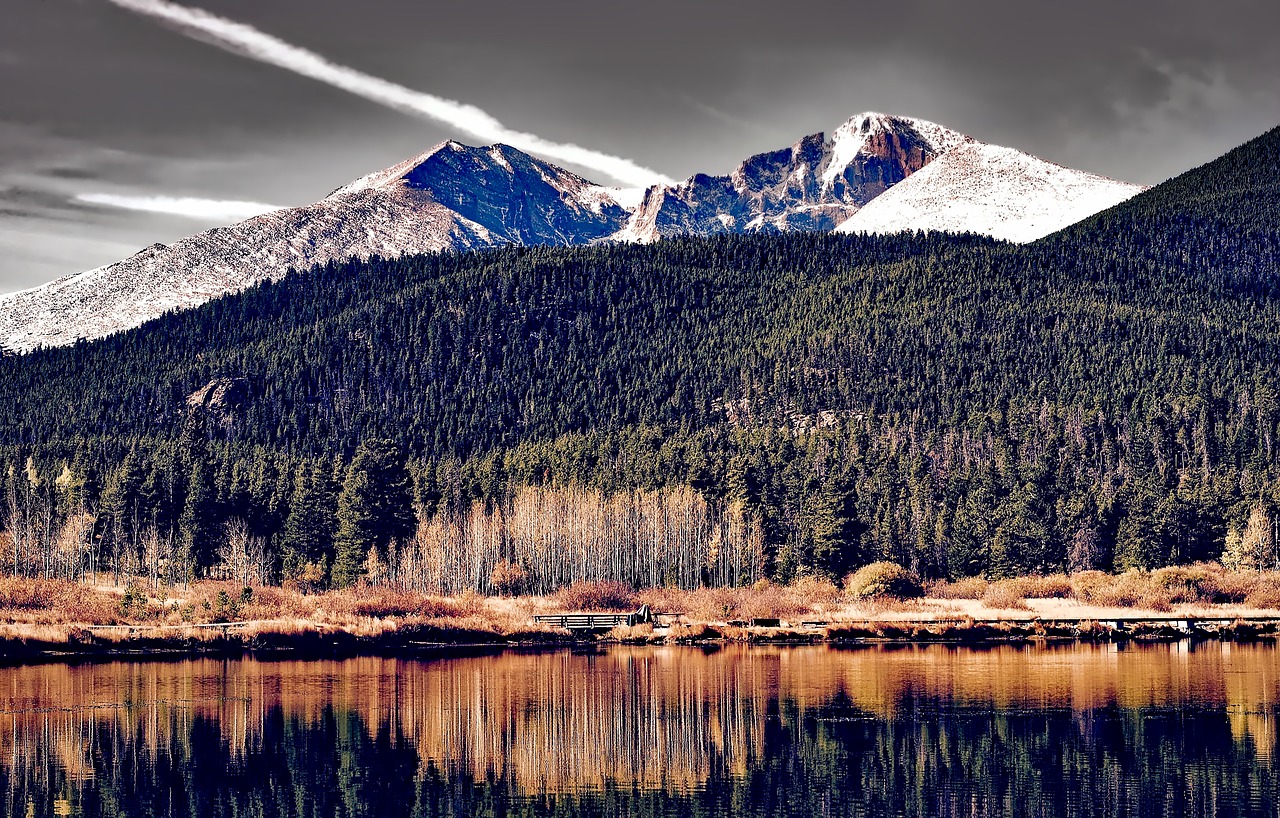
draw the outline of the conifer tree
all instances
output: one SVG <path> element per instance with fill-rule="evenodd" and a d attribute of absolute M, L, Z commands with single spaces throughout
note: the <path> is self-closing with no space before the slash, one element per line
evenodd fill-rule
<path fill-rule="evenodd" d="M 394 541 L 408 539 L 416 530 L 416 518 L 412 504 L 412 485 L 404 451 L 392 441 L 383 439 L 367 440 L 358 450 L 349 468 L 338 503 L 337 528 L 332 579 L 334 585 L 340 587 L 349 586 L 362 576 L 371 551 L 385 558 L 388 546 Z"/>
<path fill-rule="evenodd" d="M 201 459 L 192 462 L 188 478 L 186 497 L 178 523 L 181 552 L 187 561 L 187 569 L 195 576 L 203 576 L 214 563 L 219 543 L 220 525 L 217 519 L 216 500 L 208 464 Z"/>
<path fill-rule="evenodd" d="M 309 569 L 314 574 L 318 568 L 322 571 L 333 563 L 333 551 L 336 522 L 334 514 L 335 495 L 329 469 L 325 463 L 308 463 L 298 468 L 289 502 L 289 511 L 284 524 L 281 542 L 282 568 L 285 578 L 296 578 Z"/>

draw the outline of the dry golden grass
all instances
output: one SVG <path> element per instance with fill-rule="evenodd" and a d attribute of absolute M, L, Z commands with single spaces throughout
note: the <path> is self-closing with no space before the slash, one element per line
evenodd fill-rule
<path fill-rule="evenodd" d="M 999 610 L 1030 610 L 1026 602 L 1026 596 L 1021 589 L 1015 583 L 1005 581 L 989 584 L 981 599 L 986 607 Z"/>
<path fill-rule="evenodd" d="M 671 626 L 668 632 L 668 640 L 675 643 L 681 643 L 701 641 L 721 638 L 722 632 L 705 623 L 696 623 L 687 625 L 679 624 Z"/>
<path fill-rule="evenodd" d="M 465 614 L 463 607 L 453 601 L 438 597 L 427 596 L 408 591 L 379 587 L 363 589 L 359 594 L 343 591 L 326 593 L 317 600 L 318 607 L 323 610 L 359 617 L 385 618 L 390 617 L 402 618 L 409 617 L 432 619 L 446 617 L 458 617 Z"/>
<path fill-rule="evenodd" d="M 688 591 L 664 588 L 643 590 L 637 594 L 637 602 L 650 605 L 653 611 L 664 614 L 678 615 L 690 620 L 709 622 L 747 621 L 759 618 L 786 620 L 811 614 L 817 614 L 839 603 L 840 591 L 830 582 L 806 577 L 791 586 L 776 585 L 767 581 L 758 582 L 750 588 L 707 588 Z"/>
<path fill-rule="evenodd" d="M 1246 609 L 1280 609 L 1280 572 L 1230 571 L 1215 563 L 1113 574 L 1098 572 L 991 580 L 975 579 L 931 583 L 924 599 L 901 600 L 885 596 L 852 601 L 829 582 L 808 576 L 789 586 L 762 581 L 749 588 L 651 589 L 637 591 L 615 583 L 577 583 L 552 596 L 485 597 L 473 592 L 446 599 L 387 587 L 363 587 L 312 594 L 276 587 L 245 588 L 229 582 L 200 582 L 186 588 L 148 588 L 134 581 L 124 587 L 96 586 L 53 580 L 0 578 L 0 641 L 58 643 L 211 642 L 226 638 L 287 643 L 290 638 L 335 633 L 357 638 L 389 637 L 426 642 L 564 639 L 564 633 L 533 623 L 534 615 L 567 610 L 634 610 L 646 604 L 656 613 L 676 617 L 681 623 L 670 631 L 669 641 L 698 640 L 702 632 L 728 634 L 730 624 L 770 618 L 796 627 L 804 619 L 839 623 L 871 620 L 913 622 L 969 616 L 1017 619 L 1102 616 L 1119 608 L 1151 612 L 1178 610 L 1234 616 Z M 612 637 L 629 641 L 650 641 L 652 630 L 621 630 Z M 740 628 L 743 639 L 757 637 L 753 629 Z"/>
<path fill-rule="evenodd" d="M 615 641 L 628 644 L 643 644 L 655 640 L 653 625 L 647 623 L 633 626 L 621 626 L 613 628 L 605 637 L 610 641 Z"/>
<path fill-rule="evenodd" d="M 928 598 L 939 600 L 981 600 L 988 609 L 1025 610 L 1027 600 L 1074 600 L 1083 605 L 1105 608 L 1124 608 L 1154 612 L 1167 612 L 1178 606 L 1242 605 L 1258 609 L 1280 608 L 1280 572 L 1240 571 L 1229 570 L 1216 563 L 1203 563 L 1187 566 L 1177 566 L 1148 571 L 1133 570 L 1117 574 L 1088 570 L 1069 575 L 1028 576 L 992 581 L 976 578 L 934 582 L 926 589 Z"/>
<path fill-rule="evenodd" d="M 983 598 L 987 591 L 989 584 L 986 579 L 979 577 L 969 577 L 951 581 L 939 580 L 926 585 L 925 592 L 927 597 L 937 599 L 956 599 L 975 600 Z"/>

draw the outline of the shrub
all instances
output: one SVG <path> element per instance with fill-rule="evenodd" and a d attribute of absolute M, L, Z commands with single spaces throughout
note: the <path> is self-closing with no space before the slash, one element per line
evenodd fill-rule
<path fill-rule="evenodd" d="M 458 610 L 457 616 L 465 617 L 487 614 L 487 600 L 485 596 L 468 587 L 451 602 Z"/>
<path fill-rule="evenodd" d="M 1019 578 L 1019 589 L 1023 595 L 1024 599 L 1055 599 L 1069 598 L 1073 596 L 1074 590 L 1070 580 L 1067 576 L 1060 574 L 1043 576 L 1030 576 Z"/>
<path fill-rule="evenodd" d="M 1139 594 L 1135 607 L 1145 610 L 1163 612 L 1173 609 L 1173 601 L 1168 592 L 1155 588 L 1149 588 Z"/>
<path fill-rule="evenodd" d="M 58 580 L 30 579 L 26 578 L 0 578 L 0 608 L 15 610 L 39 610 L 57 607 L 67 595 L 69 583 Z"/>
<path fill-rule="evenodd" d="M 1221 596 L 1221 587 L 1217 574 L 1204 565 L 1197 565 L 1188 567 L 1177 566 L 1158 569 L 1151 574 L 1151 582 L 1154 588 L 1165 593 L 1170 603 L 1212 603 L 1218 601 Z"/>
<path fill-rule="evenodd" d="M 1020 610 L 1027 609 L 1024 593 L 1025 584 L 1015 580 L 1004 580 L 990 584 L 983 596 L 982 600 L 984 605 L 989 608 L 1011 610 Z"/>
<path fill-rule="evenodd" d="M 1280 575 L 1273 572 L 1259 576 L 1244 601 L 1249 606 L 1259 608 L 1280 608 Z"/>
<path fill-rule="evenodd" d="M 31 621 L 72 622 L 90 624 L 114 624 L 119 617 L 118 599 L 115 595 L 98 591 L 84 585 L 68 581 L 10 577 L 0 579 L 0 610 L 5 610 Z"/>
<path fill-rule="evenodd" d="M 528 578 L 528 572 L 522 565 L 506 560 L 501 560 L 494 567 L 490 576 L 490 585 L 503 596 L 520 594 Z"/>
<path fill-rule="evenodd" d="M 1259 585 L 1260 576 L 1251 572 L 1229 571 L 1223 571 L 1215 577 L 1216 592 L 1215 597 L 1221 603 L 1244 603 Z"/>
<path fill-rule="evenodd" d="M 805 576 L 796 580 L 789 588 L 798 603 L 810 606 L 820 604 L 836 602 L 840 595 L 840 590 L 829 580 L 812 576 Z"/>
<path fill-rule="evenodd" d="M 738 610 L 741 596 L 737 588 L 703 588 L 688 592 L 684 606 L 686 615 L 695 620 L 715 622 L 742 618 Z"/>
<path fill-rule="evenodd" d="M 1151 574 L 1134 569 L 1119 575 L 1112 575 L 1099 571 L 1080 572 L 1072 577 L 1076 598 L 1083 602 L 1108 607 L 1133 607 L 1156 611 L 1168 611 L 1171 607 L 1176 594 L 1153 581 Z"/>
<path fill-rule="evenodd" d="M 649 605 L 653 612 L 676 615 L 688 613 L 690 592 L 666 587 L 642 589 L 636 596 L 637 607 L 641 605 Z"/>
<path fill-rule="evenodd" d="M 283 588 L 267 586 L 261 586 L 251 590 L 251 598 L 244 601 L 244 616 L 249 619 L 292 618 L 303 618 L 313 616 L 315 612 L 315 598 L 305 596 L 299 592 Z"/>
<path fill-rule="evenodd" d="M 989 585 L 988 581 L 980 577 L 966 577 L 950 582 L 943 580 L 930 583 L 926 589 L 926 596 L 939 599 L 966 600 L 972 600 L 981 599 L 987 591 Z"/>
<path fill-rule="evenodd" d="M 908 599 L 921 597 L 924 591 L 919 577 L 896 563 L 883 561 L 866 565 L 845 579 L 845 593 L 853 599 L 859 600 L 879 598 Z"/>
<path fill-rule="evenodd" d="M 714 622 L 746 618 L 747 614 L 742 609 L 743 602 L 747 595 L 757 593 L 749 589 L 722 588 L 701 588 L 693 591 L 683 592 L 676 591 L 671 594 L 671 604 L 655 609 L 667 613 L 683 614 L 694 620 Z M 641 597 L 648 602 L 648 593 Z"/>
<path fill-rule="evenodd" d="M 119 602 L 119 612 L 122 617 L 126 618 L 143 615 L 147 612 L 147 596 L 140 585 L 136 582 L 129 582 Z"/>
<path fill-rule="evenodd" d="M 763 587 L 739 591 L 736 609 L 737 619 L 750 620 L 756 618 L 790 618 L 803 613 L 811 609 L 811 603 L 795 592 L 793 588 L 769 584 Z M 821 595 L 821 589 L 809 588 L 805 588 Z"/>
<path fill-rule="evenodd" d="M 594 582 L 578 581 L 554 594 L 557 604 L 568 610 L 599 611 L 612 611 L 633 610 L 636 606 L 637 594 L 629 585 L 618 581 L 600 581 Z"/>
<path fill-rule="evenodd" d="M 1131 584 L 1122 581 L 1123 575 L 1119 577 L 1097 570 L 1081 571 L 1071 577 L 1075 597 L 1082 602 L 1095 605 L 1129 607 L 1137 602 L 1137 596 Z"/>
<path fill-rule="evenodd" d="M 307 562 L 299 568 L 296 575 L 286 578 L 283 585 L 286 589 L 305 594 L 315 594 L 321 592 L 328 584 L 328 575 L 327 558 L 319 562 Z"/>

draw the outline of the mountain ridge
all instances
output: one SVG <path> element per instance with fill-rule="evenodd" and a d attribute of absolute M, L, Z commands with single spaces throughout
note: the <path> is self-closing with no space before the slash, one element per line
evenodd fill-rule
<path fill-rule="evenodd" d="M 696 174 L 675 185 L 654 185 L 643 192 L 605 187 L 504 144 L 472 148 L 450 139 L 417 156 L 344 185 L 314 204 L 280 210 L 163 245 L 153 245 L 119 262 L 0 298 L 0 349 L 19 352 L 105 336 L 174 310 L 191 308 L 224 293 L 283 276 L 289 270 L 344 260 L 478 249 L 513 244 L 571 246 L 608 242 L 650 242 L 682 235 L 705 236 L 734 233 L 850 230 L 860 211 L 912 179 L 938 159 L 977 141 L 955 131 L 923 120 L 868 112 L 852 117 L 832 132 L 806 135 L 790 147 L 749 156 L 727 175 Z M 1086 182 L 1074 197 L 1048 195 L 1038 211 L 1056 208 L 1075 220 L 1138 192 L 1143 188 L 1073 171 Z M 975 205 L 960 229 L 992 234 L 1008 215 L 1028 208 L 1018 201 L 1018 185 L 1009 185 L 1002 211 L 983 222 L 978 204 L 990 198 L 979 180 L 948 187 L 945 196 Z M 872 225 L 879 232 L 924 228 L 956 229 L 956 222 L 891 213 Z M 1014 168 L 1019 173 L 1041 176 L 1050 163 L 1039 160 Z M 1056 230 L 1070 222 L 1049 218 L 1047 224 Z M 1014 240 L 1033 238 L 1024 227 Z"/>

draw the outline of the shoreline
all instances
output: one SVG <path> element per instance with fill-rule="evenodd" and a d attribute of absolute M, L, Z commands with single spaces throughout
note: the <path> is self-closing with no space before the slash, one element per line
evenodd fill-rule
<path fill-rule="evenodd" d="M 1057 642 L 1114 643 L 1191 640 L 1251 641 L 1280 639 L 1280 572 L 1230 572 L 1213 563 L 1148 573 L 1100 574 L 943 582 L 907 590 L 875 586 L 875 594 L 848 582 L 843 590 L 828 582 L 805 578 L 787 586 L 762 582 L 746 588 L 634 589 L 617 582 L 575 583 L 549 595 L 485 596 L 469 590 L 455 596 L 430 596 L 396 587 L 363 585 L 318 592 L 208 580 L 181 587 L 145 585 L 135 577 L 113 585 L 30 578 L 0 578 L 0 664 L 121 658 L 133 660 L 203 656 L 343 657 L 368 655 L 413 657 L 469 650 L 591 650 L 607 644 L 716 646 L 728 644 L 793 645 L 940 644 L 963 646 Z"/>
<path fill-rule="evenodd" d="M 1207 612 L 1181 615 L 1130 616 L 1120 620 L 1083 620 L 1073 623 L 1036 618 L 874 619 L 833 622 L 822 627 L 756 627 L 707 622 L 621 628 L 601 633 L 574 633 L 563 631 L 527 631 L 504 634 L 488 630 L 405 623 L 368 636 L 336 625 L 278 631 L 263 628 L 272 622 L 214 623 L 197 627 L 99 626 L 65 626 L 65 639 L 49 639 L 49 625 L 24 635 L 22 625 L 8 625 L 0 636 L 0 665 L 14 666 L 39 663 L 114 660 L 139 661 L 170 661 L 201 657 L 278 659 L 285 660 L 340 659 L 370 656 L 413 659 L 441 655 L 603 648 L 612 645 L 653 646 L 685 645 L 712 648 L 733 644 L 768 646 L 828 645 L 832 647 L 949 645 L 956 647 L 1077 643 L 1266 642 L 1280 641 L 1280 616 L 1217 615 Z M 95 631 L 129 630 L 122 638 L 102 637 Z"/>

